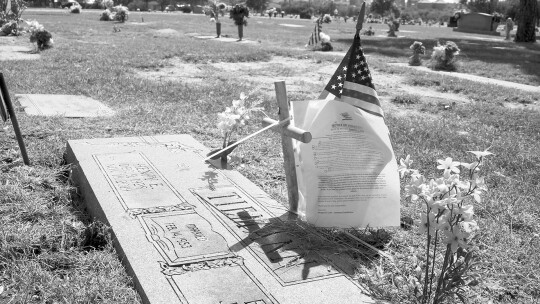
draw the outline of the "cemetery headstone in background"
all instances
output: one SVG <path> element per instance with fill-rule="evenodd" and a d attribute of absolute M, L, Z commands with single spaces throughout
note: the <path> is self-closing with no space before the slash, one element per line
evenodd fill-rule
<path fill-rule="evenodd" d="M 291 233 L 296 217 L 241 174 L 229 168 L 222 168 L 220 159 L 207 164 L 203 161 L 209 150 L 188 135 L 72 140 L 68 142 L 67 159 L 73 166 L 73 180 L 78 184 L 91 214 L 111 226 L 117 251 L 134 281 L 144 303 L 163 304 L 179 303 L 188 304 L 246 303 L 255 304 L 316 304 L 369 303 L 373 302 L 354 278 L 355 263 L 345 254 L 340 254 L 333 249 L 309 241 L 317 236 Z"/>
<path fill-rule="evenodd" d="M 452 29 L 455 31 L 490 35 L 499 36 L 501 33 L 496 31 L 499 24 L 499 22 L 495 22 L 493 16 L 489 14 L 481 13 L 470 13 L 468 14 L 460 14 L 460 18 L 458 19 L 457 28 Z"/>
<path fill-rule="evenodd" d="M 28 115 L 49 116 L 60 116 L 76 118 L 85 117 L 111 116 L 114 115 L 114 111 L 102 103 L 89 97 L 76 95 L 64 95 L 42 94 L 19 94 L 15 96 Z"/>

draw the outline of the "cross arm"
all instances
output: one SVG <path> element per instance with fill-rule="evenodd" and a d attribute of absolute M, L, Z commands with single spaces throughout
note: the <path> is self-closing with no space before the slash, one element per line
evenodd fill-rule
<path fill-rule="evenodd" d="M 295 139 L 304 143 L 308 143 L 312 140 L 312 136 L 310 132 L 303 130 L 292 125 L 290 124 L 284 126 L 276 126 L 271 129 L 274 131 L 279 132 L 284 135 L 291 138 Z M 276 120 L 269 118 L 264 118 L 262 122 L 262 126 L 267 126 L 277 122 Z"/>

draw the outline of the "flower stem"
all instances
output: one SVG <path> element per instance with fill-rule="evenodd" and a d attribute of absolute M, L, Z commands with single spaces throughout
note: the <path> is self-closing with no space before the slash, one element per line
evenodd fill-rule
<path fill-rule="evenodd" d="M 448 244 L 446 250 L 445 256 L 442 268 L 441 267 L 441 272 L 438 279 L 437 287 L 435 295 L 433 304 L 435 304 L 440 303 L 441 295 L 440 296 L 442 286 L 444 281 L 444 277 L 448 266 L 448 262 L 451 254 L 451 246 L 452 245 Z"/>
<path fill-rule="evenodd" d="M 426 218 L 427 228 L 427 232 L 426 255 L 426 265 L 424 282 L 423 291 L 423 299 L 422 303 L 426 303 L 427 297 L 427 291 L 428 285 L 427 287 L 428 282 L 429 266 L 429 260 L 430 262 L 429 255 L 431 238 L 430 229 L 430 225 L 429 216 L 430 208 L 426 202 L 427 211 L 426 214 L 427 220 Z"/>
<path fill-rule="evenodd" d="M 434 274 L 435 263 L 437 247 L 438 247 L 438 229 L 435 234 L 435 241 L 433 250 L 432 265 L 431 273 L 430 275 L 429 290 L 428 294 L 431 299 L 432 291 L 432 286 Z"/>
<path fill-rule="evenodd" d="M 229 132 L 226 132 L 224 137 L 223 144 L 223 148 L 226 148 L 227 146 L 227 139 L 229 135 Z"/>

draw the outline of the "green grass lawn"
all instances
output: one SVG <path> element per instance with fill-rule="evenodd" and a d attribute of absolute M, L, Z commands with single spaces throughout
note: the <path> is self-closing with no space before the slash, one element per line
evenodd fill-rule
<path fill-rule="evenodd" d="M 42 53 L 39 61 L 3 61 L 0 70 L 4 74 L 11 94 L 80 94 L 102 101 L 118 112 L 111 118 L 80 119 L 32 117 L 19 112 L 19 120 L 33 166 L 22 166 L 12 128 L 0 128 L 0 303 L 140 303 L 139 299 L 112 248 L 107 227 L 90 219 L 80 198 L 68 179 L 69 166 L 62 162 L 66 141 L 71 139 L 187 133 L 209 147 L 220 146 L 221 137 L 216 125 L 216 113 L 223 111 L 242 92 L 251 91 L 251 85 L 233 73 L 228 78 L 207 77 L 203 85 L 170 81 L 153 81 L 136 76 L 139 70 L 157 70 L 169 64 L 169 59 L 178 58 L 187 63 L 206 64 L 220 62 L 263 62 L 279 55 L 337 65 L 341 59 L 305 50 L 304 46 L 314 26 L 310 21 L 286 18 L 250 18 L 244 32 L 245 38 L 261 42 L 253 45 L 197 40 L 184 34 L 214 35 L 215 27 L 205 16 L 175 13 L 132 13 L 125 25 L 98 21 L 100 11 L 85 10 L 79 16 L 60 10 L 28 10 L 22 18 L 39 22 L 54 35 L 55 47 Z M 481 231 L 475 241 L 479 264 L 475 271 L 481 275 L 481 283 L 467 291 L 472 303 L 538 303 L 540 299 L 540 203 L 540 113 L 533 108 L 540 98 L 530 93 L 425 73 L 386 64 L 390 62 L 406 62 L 411 54 L 408 47 L 415 41 L 422 41 L 427 47 L 426 61 L 437 41 L 455 41 L 461 49 L 459 72 L 540 86 L 540 48 L 538 44 L 514 44 L 497 37 L 458 33 L 443 27 L 401 26 L 398 39 L 362 36 L 364 49 L 371 68 L 385 79 L 373 79 L 377 83 L 396 76 L 403 80 L 401 84 L 444 93 L 456 93 L 466 97 L 467 103 L 443 103 L 439 100 L 414 97 L 403 103 L 392 86 L 381 86 L 379 94 L 397 102 L 387 104 L 386 121 L 390 131 L 396 157 L 412 156 L 416 167 L 430 176 L 436 175 L 436 160 L 451 157 L 457 160 L 470 161 L 465 151 L 489 149 L 495 154 L 486 164 L 486 181 L 489 191 L 483 202 L 474 206 Z M 412 294 L 394 284 L 395 275 L 412 276 L 415 270 L 414 257 L 422 253 L 423 238 L 412 230 L 386 229 L 391 236 L 381 243 L 378 232 L 361 232 L 361 237 L 383 248 L 394 257 L 394 263 L 375 255 L 358 257 L 359 280 L 371 290 L 374 297 L 396 303 L 412 302 Z M 234 153 L 243 160 L 238 170 L 282 203 L 286 203 L 286 189 L 278 136 L 268 133 L 243 145 Z M 345 52 L 352 41 L 354 23 L 324 24 L 323 31 L 331 36 L 336 51 Z M 277 106 L 273 97 L 263 94 L 265 111 L 275 117 Z M 418 208 L 403 199 L 402 215 L 417 218 Z M 224 17 L 222 33 L 236 38 L 236 30 L 231 20 Z M 377 35 L 386 35 L 386 25 L 373 25 Z M 246 134 L 261 127 L 255 122 L 244 129 Z M 28 36 L 18 37 L 20 44 L 28 44 Z M 178 34 L 164 34 L 163 29 L 174 29 Z M 298 93 L 295 98 L 310 98 L 310 94 Z M 280 24 L 294 24 L 304 27 L 287 27 Z M 361 248 L 351 240 L 349 246 Z M 121 30 L 113 33 L 113 25 Z"/>

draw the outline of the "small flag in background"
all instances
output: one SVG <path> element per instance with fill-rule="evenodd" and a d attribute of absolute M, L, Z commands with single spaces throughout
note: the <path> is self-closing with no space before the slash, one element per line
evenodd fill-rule
<path fill-rule="evenodd" d="M 356 33 L 353 44 L 347 53 L 334 74 L 319 97 L 321 99 L 327 99 L 331 93 L 336 99 L 350 104 L 364 111 L 377 116 L 385 117 L 379 101 L 377 93 L 375 90 L 367 63 L 361 47 L 359 35 Z"/>
<path fill-rule="evenodd" d="M 318 44 L 320 40 L 320 34 L 322 25 L 321 24 L 321 20 L 319 19 L 317 19 L 314 30 L 310 37 L 308 42 L 308 46 L 313 46 Z"/>

